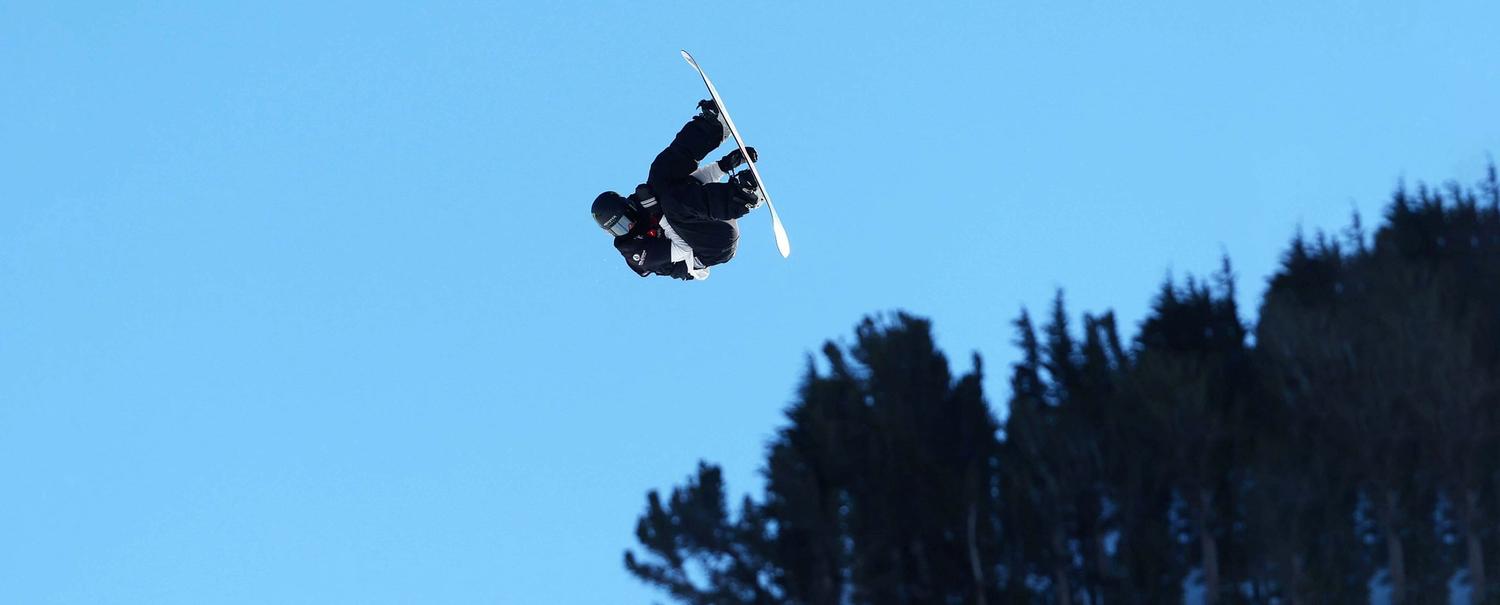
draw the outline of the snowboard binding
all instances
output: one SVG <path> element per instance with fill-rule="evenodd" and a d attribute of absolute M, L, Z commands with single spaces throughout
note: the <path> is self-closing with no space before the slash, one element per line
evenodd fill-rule
<path fill-rule="evenodd" d="M 721 127 L 721 141 L 727 139 L 731 133 L 730 127 L 719 106 L 714 100 L 709 99 L 705 99 L 698 102 L 699 115 L 717 121 Z"/>
<path fill-rule="evenodd" d="M 729 183 L 735 186 L 743 195 L 736 196 L 744 201 L 747 212 L 759 207 L 762 199 L 759 182 L 751 171 L 743 170 L 730 176 Z"/>

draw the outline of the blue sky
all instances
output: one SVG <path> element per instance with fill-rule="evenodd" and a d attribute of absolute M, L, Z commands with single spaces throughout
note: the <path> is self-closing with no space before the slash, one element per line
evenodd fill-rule
<path fill-rule="evenodd" d="M 1476 181 L 1500 143 L 1499 4 L 1488 2 L 1333 2 L 1309 3 L 948 3 L 565 3 L 160 5 L 127 3 L 0 3 L 0 498 L 0 603 L 647 603 L 657 596 L 628 577 L 620 562 L 648 490 L 677 484 L 703 458 L 723 464 L 734 493 L 759 489 L 757 467 L 809 354 L 869 313 L 903 308 L 935 319 L 940 343 L 963 369 L 972 350 L 986 356 L 991 399 L 1003 399 L 1011 320 L 1024 305 L 1040 312 L 1061 287 L 1075 313 L 1113 308 L 1133 327 L 1165 274 L 1209 273 L 1227 251 L 1251 306 L 1294 229 L 1342 229 L 1354 207 L 1373 219 L 1398 179 Z M 793 256 L 780 259 L 763 212 L 743 219 L 740 255 L 702 284 L 636 278 L 585 213 L 598 191 L 631 188 L 704 92 L 677 49 L 690 49 L 716 82 L 751 146 L 792 238 Z"/>

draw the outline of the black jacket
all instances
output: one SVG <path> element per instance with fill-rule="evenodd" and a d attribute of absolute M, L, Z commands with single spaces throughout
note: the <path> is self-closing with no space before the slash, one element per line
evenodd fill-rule
<path fill-rule="evenodd" d="M 632 233 L 615 238 L 614 245 L 624 258 L 628 266 L 639 275 L 643 277 L 655 274 L 687 280 L 692 279 L 685 262 L 671 260 L 672 244 L 668 238 L 658 233 L 654 235 Z"/>

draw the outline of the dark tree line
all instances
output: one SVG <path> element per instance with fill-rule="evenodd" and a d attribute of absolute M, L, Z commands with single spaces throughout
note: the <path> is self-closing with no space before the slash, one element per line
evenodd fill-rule
<path fill-rule="evenodd" d="M 1003 423 L 992 411 L 981 388 L 982 362 L 956 377 L 933 341 L 929 321 L 904 314 L 861 322 L 849 346 L 825 345 L 826 371 L 809 361 L 797 398 L 767 450 L 765 494 L 730 507 L 718 467 L 706 464 L 665 499 L 653 490 L 635 531 L 641 547 L 624 555 L 628 570 L 685 604 L 1174 603 L 1193 595 L 1204 603 L 1366 603 L 1377 590 L 1396 603 L 1446 603 L 1451 585 L 1461 585 L 1473 603 L 1500 603 L 1500 189 L 1493 168 L 1477 188 L 1399 189 L 1374 234 L 1365 233 L 1357 216 L 1346 234 L 1294 237 L 1262 300 L 1255 326 L 1243 320 L 1228 260 L 1211 279 L 1164 283 L 1133 340 L 1122 340 L 1113 314 L 1085 315 L 1074 325 L 1060 293 L 1039 327 L 1025 311 L 1013 322 L 1021 360 L 1012 366 Z"/>

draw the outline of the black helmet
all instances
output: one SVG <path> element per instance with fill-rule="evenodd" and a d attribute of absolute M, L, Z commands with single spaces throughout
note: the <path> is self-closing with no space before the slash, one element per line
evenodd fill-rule
<path fill-rule="evenodd" d="M 591 210 L 594 219 L 599 226 L 615 236 L 624 236 L 634 227 L 638 213 L 634 205 L 626 198 L 612 191 L 601 193 L 593 202 Z"/>

